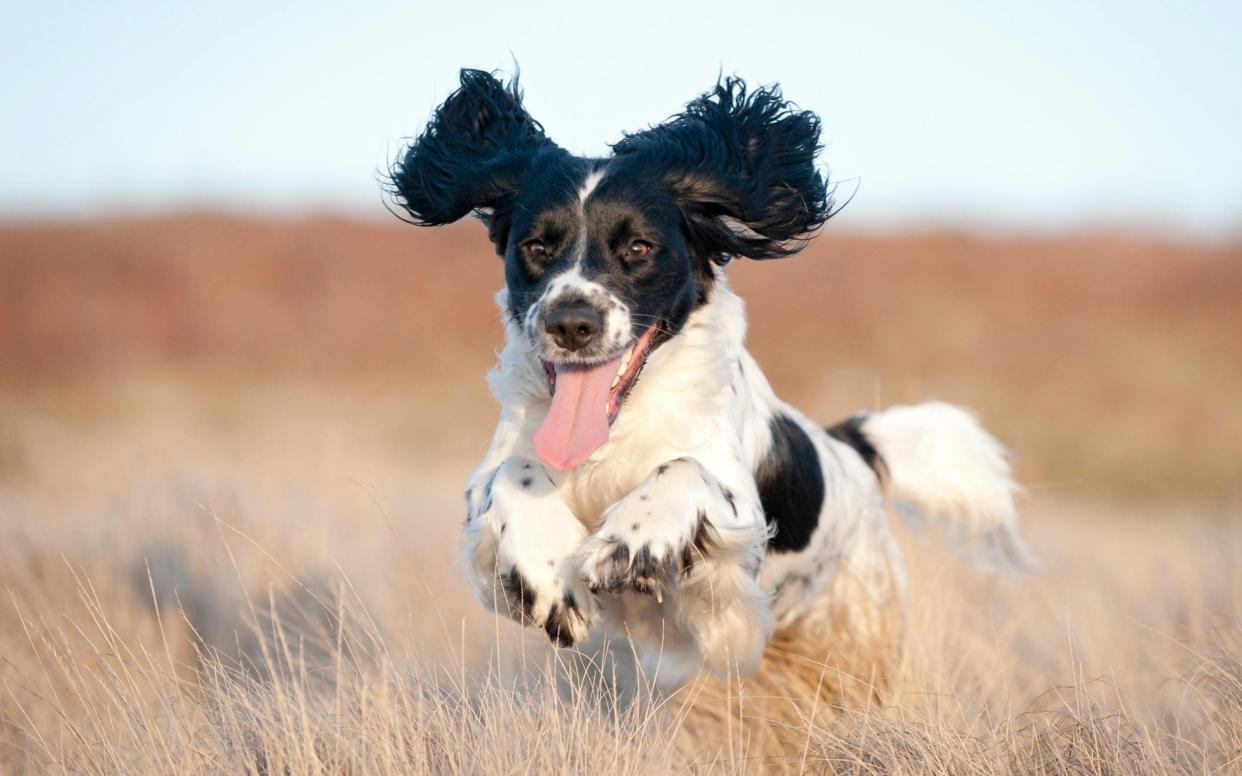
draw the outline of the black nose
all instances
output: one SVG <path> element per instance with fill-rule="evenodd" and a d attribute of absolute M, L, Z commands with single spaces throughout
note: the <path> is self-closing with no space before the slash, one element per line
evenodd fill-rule
<path fill-rule="evenodd" d="M 545 329 L 559 346 L 569 351 L 579 351 L 594 341 L 602 330 L 603 320 L 601 314 L 588 304 L 581 302 L 555 306 L 545 315 Z"/>

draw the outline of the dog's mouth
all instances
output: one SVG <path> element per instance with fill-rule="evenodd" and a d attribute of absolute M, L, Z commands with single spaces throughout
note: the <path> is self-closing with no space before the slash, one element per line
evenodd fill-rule
<path fill-rule="evenodd" d="M 588 459 L 592 453 L 608 440 L 611 425 L 619 415 L 621 407 L 636 383 L 651 352 L 658 325 L 652 325 L 631 345 L 607 359 L 593 364 L 584 364 L 541 361 L 547 377 L 552 402 L 547 415 L 533 437 L 535 451 L 544 463 L 560 470 L 572 469 Z"/>

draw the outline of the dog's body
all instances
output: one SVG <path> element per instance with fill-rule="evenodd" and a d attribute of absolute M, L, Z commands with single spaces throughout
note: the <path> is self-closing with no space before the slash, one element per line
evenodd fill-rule
<path fill-rule="evenodd" d="M 718 675 L 754 672 L 773 633 L 795 628 L 831 639 L 845 637 L 864 652 L 893 637 L 906 582 L 886 517 L 882 483 L 892 496 L 945 526 L 960 539 L 985 539 L 997 560 L 1020 564 L 1027 558 L 1017 534 L 1010 476 L 1000 446 L 961 410 L 938 403 L 860 415 L 827 431 L 778 399 L 744 345 L 746 324 L 742 303 L 728 286 L 723 267 L 734 254 L 764 258 L 790 254 L 829 214 L 828 190 L 813 165 L 819 126 L 813 115 L 793 110 L 772 90 L 748 96 L 738 82 L 728 81 L 668 124 L 626 138 L 609 159 L 582 159 L 560 152 L 521 108 L 519 93 L 476 71 L 464 71 L 463 84 L 393 172 L 399 202 L 424 225 L 456 220 L 472 209 L 483 214 L 506 265 L 507 288 L 497 298 L 506 319 L 506 345 L 489 382 L 503 410 L 492 445 L 466 488 L 465 566 L 482 603 L 545 630 L 556 643 L 593 651 L 609 640 L 627 639 L 644 673 L 663 688 L 676 687 L 703 669 Z"/>

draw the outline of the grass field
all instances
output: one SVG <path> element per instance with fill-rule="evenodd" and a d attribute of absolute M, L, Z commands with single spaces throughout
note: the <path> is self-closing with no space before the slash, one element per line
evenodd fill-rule
<path fill-rule="evenodd" d="M 973 406 L 1013 449 L 1025 484 L 1024 528 L 1045 566 L 1038 576 L 1000 580 L 969 571 L 922 538 L 901 532 L 913 574 L 907 648 L 886 702 L 822 715 L 831 698 L 794 698 L 802 712 L 779 720 L 791 745 L 775 755 L 756 740 L 744 695 L 725 725 L 704 722 L 692 693 L 618 710 L 587 686 L 555 691 L 556 657 L 539 636 L 483 613 L 454 568 L 462 482 L 495 418 L 481 378 L 500 333 L 488 298 L 500 272 L 477 227 L 428 232 L 325 219 L 282 223 L 199 215 L 156 220 L 0 227 L 0 682 L 0 773 L 569 773 L 748 772 L 1124 774 L 1242 772 L 1242 456 L 1242 246 L 1186 245 L 1150 237 L 1098 234 L 1040 238 L 945 234 L 825 236 L 800 258 L 733 273 L 750 304 L 755 351 L 781 392 L 826 421 L 863 406 L 935 396 Z"/>

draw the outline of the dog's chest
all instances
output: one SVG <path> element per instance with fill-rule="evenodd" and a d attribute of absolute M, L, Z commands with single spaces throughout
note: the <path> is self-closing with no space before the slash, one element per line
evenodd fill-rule
<path fill-rule="evenodd" d="M 658 462 L 649 464 L 646 460 L 638 461 L 631 457 L 615 455 L 586 463 L 566 475 L 559 485 L 559 491 L 564 501 L 589 531 L 596 531 L 601 524 L 603 514 L 609 507 L 622 499 L 638 487 Z M 639 456 L 645 460 L 648 456 Z"/>
<path fill-rule="evenodd" d="M 630 406 L 631 414 L 618 422 L 610 439 L 591 459 L 564 475 L 558 486 L 562 498 L 589 531 L 597 529 L 606 510 L 638 488 L 662 464 L 679 457 L 697 452 L 692 445 L 685 444 L 690 435 L 675 430 L 669 435 L 670 424 L 664 414 L 645 406 Z"/>
<path fill-rule="evenodd" d="M 754 424 L 739 423 L 739 415 L 755 415 L 754 398 L 741 375 L 731 376 L 727 370 L 707 369 L 696 379 L 686 379 L 684 385 L 653 381 L 641 386 L 621 413 L 610 439 L 591 459 L 571 471 L 563 473 L 557 481 L 561 497 L 588 530 L 597 530 L 604 511 L 637 489 L 662 464 L 683 457 L 694 458 L 719 477 L 723 477 L 739 490 L 752 472 L 747 459 L 743 428 Z"/>
<path fill-rule="evenodd" d="M 692 424 L 697 427 L 678 428 L 686 417 L 654 423 L 631 424 L 599 450 L 599 454 L 570 472 L 564 473 L 557 483 L 562 498 L 588 530 L 595 531 L 599 526 L 605 511 L 640 487 L 663 464 L 682 457 L 694 458 L 714 472 L 725 468 L 717 458 L 723 450 L 735 449 L 736 445 L 723 433 L 730 430 L 730 424 L 719 421 Z M 704 433 L 704 428 L 712 429 L 710 433 Z"/>

